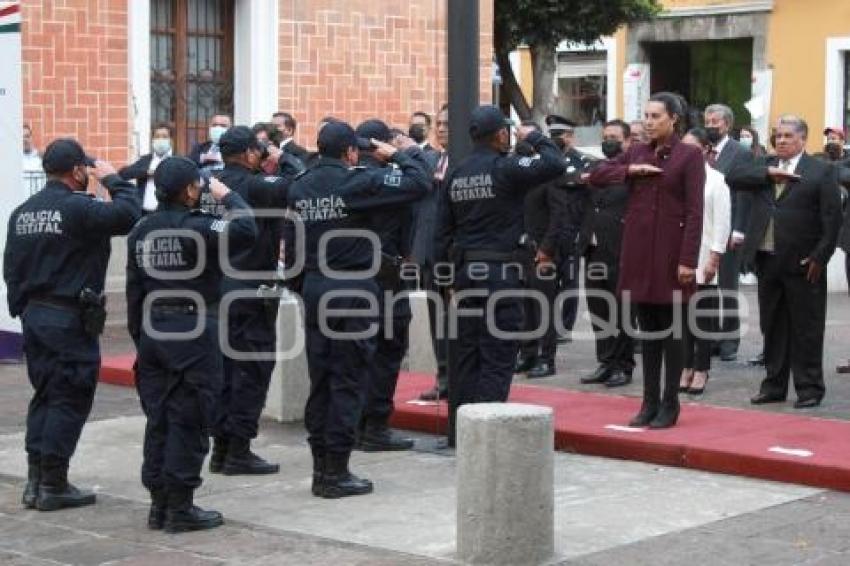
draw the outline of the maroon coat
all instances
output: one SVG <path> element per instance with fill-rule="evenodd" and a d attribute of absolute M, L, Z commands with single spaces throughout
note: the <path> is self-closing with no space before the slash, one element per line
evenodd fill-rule
<path fill-rule="evenodd" d="M 683 299 L 687 300 L 696 289 L 695 285 L 684 288 L 678 282 L 678 266 L 697 267 L 702 230 L 705 175 L 703 155 L 698 148 L 680 142 L 679 138 L 673 137 L 667 145 L 637 144 L 613 160 L 605 162 L 590 173 L 590 184 L 597 186 L 626 182 L 630 192 L 624 223 L 618 290 L 622 294 L 629 293 L 629 301 L 639 303 L 668 304 L 675 302 L 675 291 L 681 291 Z M 629 164 L 650 164 L 664 169 L 661 175 L 641 177 L 626 177 Z"/>

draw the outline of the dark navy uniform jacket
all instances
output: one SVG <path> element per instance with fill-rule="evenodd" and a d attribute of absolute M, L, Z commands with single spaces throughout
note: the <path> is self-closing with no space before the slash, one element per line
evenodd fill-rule
<path fill-rule="evenodd" d="M 222 273 L 219 258 L 221 239 L 226 238 L 231 257 L 241 249 L 249 248 L 254 242 L 257 235 L 257 228 L 249 207 L 238 193 L 230 192 L 223 200 L 224 209 L 241 211 L 230 220 L 225 220 L 206 212 L 171 203 L 161 203 L 155 212 L 144 217 L 134 228 L 128 237 L 127 286 L 128 330 L 136 342 L 140 336 L 145 296 L 156 291 L 192 291 L 200 294 L 205 304 L 214 305 L 220 298 Z M 200 272 L 197 276 L 185 277 L 197 268 Z M 175 296 L 168 299 L 172 302 L 180 299 Z"/>
<path fill-rule="evenodd" d="M 253 246 L 247 246 L 234 256 L 232 262 L 233 267 L 241 271 L 261 271 L 272 273 L 277 269 L 283 226 L 282 215 L 287 206 L 287 192 L 295 173 L 284 176 L 276 176 L 257 173 L 237 164 L 228 164 L 221 170 L 213 174 L 232 190 L 240 195 L 253 210 L 275 210 L 279 214 L 274 217 L 262 217 L 258 214 L 256 220 L 258 234 Z M 260 284 L 273 282 L 274 276 L 261 279 L 240 279 L 238 283 L 228 277 L 227 285 L 258 287 Z M 221 208 L 211 211 L 221 215 Z M 201 206 L 209 211 L 210 206 Z"/>
<path fill-rule="evenodd" d="M 89 288 L 96 292 L 103 291 L 108 261 L 111 250 L 110 237 L 127 233 L 141 216 L 141 204 L 136 187 L 116 175 L 109 175 L 101 182 L 111 193 L 112 202 L 104 202 L 85 192 L 75 192 L 58 180 L 50 180 L 46 186 L 13 211 L 9 220 L 4 260 L 4 276 L 10 313 L 14 316 L 20 315 L 31 298 L 44 297 L 66 301 L 77 301 L 82 289 Z"/>
<path fill-rule="evenodd" d="M 368 229 L 370 224 L 365 212 L 380 207 L 403 205 L 423 196 L 428 189 L 430 181 L 422 165 L 412 156 L 399 150 L 394 155 L 392 160 L 399 168 L 374 168 L 350 167 L 340 160 L 324 157 L 316 161 L 314 165 L 296 179 L 289 191 L 288 201 L 290 206 L 300 217 L 304 224 L 306 235 L 305 270 L 310 271 L 318 270 L 318 246 L 320 238 L 329 231 L 336 229 Z M 372 243 L 364 237 L 335 237 L 327 244 L 325 258 L 327 266 L 336 270 L 368 270 L 372 265 L 375 253 Z"/>
<path fill-rule="evenodd" d="M 523 200 L 528 190 L 563 174 L 565 165 L 562 155 L 553 142 L 538 132 L 531 132 L 526 139 L 535 149 L 540 158 L 514 155 L 504 155 L 488 147 L 480 146 L 466 159 L 448 174 L 439 201 L 440 210 L 436 244 L 437 261 L 446 261 L 451 244 L 465 251 L 484 251 L 508 254 L 516 249 L 523 230 Z"/>

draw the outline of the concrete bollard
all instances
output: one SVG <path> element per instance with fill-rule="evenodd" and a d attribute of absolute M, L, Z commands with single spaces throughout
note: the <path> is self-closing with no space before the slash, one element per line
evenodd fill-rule
<path fill-rule="evenodd" d="M 547 407 L 519 404 L 488 403 L 463 405 L 458 412 L 457 453 L 458 478 L 457 489 L 457 557 L 465 563 L 496 565 L 536 565 L 548 562 L 554 556 L 554 444 L 553 411 Z"/>
<path fill-rule="evenodd" d="M 285 292 L 281 297 L 277 321 L 277 352 L 289 353 L 285 358 L 277 361 L 273 371 L 263 415 L 280 422 L 288 423 L 302 421 L 304 417 L 304 411 L 310 390 L 310 385 L 304 340 L 304 328 L 303 311 L 299 302 L 291 293 Z"/>
<path fill-rule="evenodd" d="M 422 291 L 411 292 L 409 297 L 412 315 L 409 330 L 408 370 L 412 372 L 430 374 L 436 374 L 437 366 L 432 344 L 428 306 L 428 301 L 426 293 Z"/>

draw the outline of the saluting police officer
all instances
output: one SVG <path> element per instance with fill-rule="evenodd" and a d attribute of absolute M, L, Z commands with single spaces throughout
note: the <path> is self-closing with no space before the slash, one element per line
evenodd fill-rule
<path fill-rule="evenodd" d="M 145 431 L 142 482 L 152 495 L 148 527 L 173 533 L 213 528 L 223 524 L 222 514 L 193 506 L 193 493 L 201 484 L 200 471 L 209 447 L 209 436 L 221 390 L 223 369 L 218 340 L 218 306 L 222 274 L 219 260 L 220 238 L 228 238 L 228 252 L 251 246 L 256 238 L 256 226 L 249 208 L 241 197 L 215 178 L 209 180 L 209 192 L 227 211 L 236 210 L 240 213 L 229 221 L 198 210 L 202 186 L 206 181 L 193 161 L 183 157 L 170 157 L 161 162 L 154 175 L 159 208 L 138 223 L 128 237 L 127 293 L 129 331 L 138 351 L 137 386 L 147 422 Z"/>
<path fill-rule="evenodd" d="M 575 134 L 576 122 L 562 116 L 552 114 L 546 117 L 546 123 L 551 138 L 561 151 L 566 165 L 565 174 L 552 182 L 555 188 L 565 192 L 565 206 L 566 216 L 561 223 L 563 227 L 557 264 L 559 273 L 558 280 L 558 292 L 575 291 L 579 286 L 579 259 L 575 250 L 576 242 L 588 204 L 588 195 L 581 177 L 592 163 L 592 159 L 575 148 L 576 138 Z M 578 297 L 568 297 L 563 303 L 562 312 L 556 315 L 561 317 L 564 331 L 571 331 L 576 321 L 578 306 Z M 569 335 L 560 336 L 561 341 L 568 341 Z"/>
<path fill-rule="evenodd" d="M 499 291 L 514 291 L 522 287 L 516 262 L 523 230 L 523 201 L 527 190 L 562 174 L 565 166 L 561 154 L 552 141 L 528 126 L 518 128 L 516 139 L 528 141 L 540 158 L 507 154 L 510 141 L 509 123 L 496 106 L 485 105 L 473 110 L 469 131 L 475 145 L 473 153 L 448 174 L 445 184 L 446 193 L 441 197 L 436 249 L 440 262 L 450 258 L 456 267 L 454 287 L 458 304 L 453 306 L 457 309 L 486 309 L 489 295 Z M 507 400 L 517 351 L 517 341 L 498 338 L 493 331 L 519 332 L 523 317 L 521 301 L 517 295 L 500 299 L 493 307 L 494 319 L 485 321 L 482 316 L 461 316 L 457 322 L 458 336 L 451 339 L 449 396 L 453 413 L 461 404 L 477 402 L 502 402 Z M 453 443 L 451 426 L 449 441 Z"/>
<path fill-rule="evenodd" d="M 259 420 L 265 401 L 274 365 L 276 325 L 279 297 L 274 294 L 283 223 L 281 216 L 285 210 L 287 189 L 297 171 L 291 168 L 286 175 L 266 175 L 259 170 L 267 150 L 257 140 L 253 132 L 245 126 L 236 126 L 227 130 L 220 139 L 219 146 L 225 165 L 215 176 L 243 198 L 253 210 L 275 213 L 275 217 L 255 215 L 258 234 L 254 245 L 243 248 L 233 258 L 232 265 L 237 274 L 225 275 L 222 285 L 222 294 L 248 291 L 252 296 L 231 302 L 226 314 L 229 347 L 236 353 L 249 356 L 254 359 L 236 359 L 225 352 L 223 392 L 209 471 L 226 475 L 278 473 L 279 466 L 266 461 L 251 451 L 249 442 L 258 435 Z"/>
<path fill-rule="evenodd" d="M 355 477 L 348 469 L 349 457 L 354 444 L 376 345 L 378 287 L 370 273 L 381 245 L 372 232 L 368 214 L 377 207 L 401 206 L 423 196 L 429 187 L 428 175 L 414 158 L 386 143 L 372 139 L 374 158 L 395 163 L 399 169 L 353 167 L 359 162 L 358 148 L 368 144 L 368 140 L 359 140 L 348 123 L 335 121 L 326 124 L 318 134 L 319 159 L 293 183 L 288 195 L 289 205 L 302 218 L 306 234 L 304 295 L 306 342 L 311 389 L 305 412 L 305 423 L 313 456 L 313 494 L 327 499 L 370 493 L 374 489 L 371 481 Z M 359 230 L 360 234 L 342 233 L 338 230 Z"/>
<path fill-rule="evenodd" d="M 46 148 L 42 161 L 48 180 L 46 186 L 16 209 L 10 218 L 4 255 L 4 276 L 10 314 L 21 317 L 29 378 L 34 390 L 27 417 L 26 448 L 28 459 L 28 480 L 23 497 L 24 506 L 46 511 L 95 503 L 95 493 L 76 489 L 67 479 L 69 463 L 92 405 L 101 361 L 98 337 L 102 333 L 105 316 L 103 292 L 112 236 L 126 234 L 141 215 L 141 204 L 135 187 L 119 177 L 110 164 L 87 157 L 81 145 L 74 139 L 57 139 Z M 102 202 L 87 192 L 90 172 L 108 189 L 113 202 Z"/>
<path fill-rule="evenodd" d="M 382 266 L 376 279 L 380 290 L 379 313 L 379 334 L 364 407 L 358 444 L 364 451 L 390 451 L 411 449 L 415 443 L 412 439 L 400 436 L 389 428 L 388 422 L 394 408 L 393 400 L 403 359 L 408 349 L 409 327 L 412 315 L 406 288 L 400 272 L 402 265 L 411 254 L 413 217 L 413 208 L 411 204 L 377 208 L 369 214 L 371 229 L 379 236 L 381 243 Z M 382 120 L 370 119 L 357 126 L 356 135 L 363 139 L 375 139 L 389 144 L 394 139 L 390 129 Z M 398 167 L 376 157 L 374 146 L 360 151 L 360 165 L 370 169 L 378 169 L 391 174 Z M 397 136 L 394 140 L 403 140 L 407 154 L 417 159 L 424 168 L 429 169 L 424 153 L 412 139 Z M 393 299 L 390 304 L 386 299 L 388 293 Z"/>

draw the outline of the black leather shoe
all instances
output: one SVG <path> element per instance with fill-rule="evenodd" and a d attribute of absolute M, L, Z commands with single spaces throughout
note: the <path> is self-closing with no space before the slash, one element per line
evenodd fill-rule
<path fill-rule="evenodd" d="M 514 367 L 514 373 L 526 373 L 536 366 L 536 360 L 532 357 L 527 358 L 519 358 L 516 363 Z"/>
<path fill-rule="evenodd" d="M 752 359 L 748 360 L 748 365 L 761 366 L 765 366 L 765 356 L 763 351 Z"/>
<path fill-rule="evenodd" d="M 632 375 L 622 371 L 618 370 L 611 375 L 605 383 L 605 387 L 612 388 L 619 387 L 629 385 L 632 381 Z"/>
<path fill-rule="evenodd" d="M 750 402 L 754 405 L 759 405 L 773 403 L 780 403 L 785 402 L 786 398 L 779 396 L 766 394 L 761 392 L 751 398 Z"/>
<path fill-rule="evenodd" d="M 435 387 L 430 390 L 424 392 L 419 395 L 419 400 L 424 401 L 436 401 L 448 398 L 448 390 L 445 388 L 439 388 L 435 386 Z"/>
<path fill-rule="evenodd" d="M 629 427 L 646 427 L 651 423 L 658 413 L 658 407 L 656 406 L 648 405 L 643 403 L 639 412 L 629 423 Z"/>
<path fill-rule="evenodd" d="M 794 404 L 794 409 L 804 409 L 818 407 L 821 403 L 822 399 L 817 397 L 812 397 L 814 398 L 802 399 L 797 400 Z"/>
<path fill-rule="evenodd" d="M 371 481 L 357 477 L 348 470 L 348 462 L 350 454 L 327 453 L 326 458 L 326 465 L 321 487 L 321 498 L 333 499 L 351 496 L 364 495 L 372 492 L 374 487 Z"/>
<path fill-rule="evenodd" d="M 274 474 L 279 472 L 279 465 L 268 462 L 250 450 L 250 440 L 233 437 L 229 442 L 227 455 L 222 467 L 222 471 L 224 475 L 261 475 Z"/>
<path fill-rule="evenodd" d="M 68 482 L 63 486 L 53 486 L 42 483 L 39 487 L 39 492 L 37 497 L 36 506 L 39 511 L 53 511 L 65 508 L 71 508 L 91 505 L 96 503 L 96 495 L 92 492 L 84 490 L 80 490 Z"/>
<path fill-rule="evenodd" d="M 361 433 L 359 440 L 358 447 L 364 451 L 369 452 L 398 451 L 411 450 L 414 446 L 414 440 L 400 435 L 391 430 L 387 425 L 373 425 L 367 424 Z"/>
<path fill-rule="evenodd" d="M 598 384 L 605 383 L 611 376 L 613 372 L 610 368 L 600 365 L 595 371 L 594 373 L 587 377 L 581 378 L 580 382 L 583 384 Z"/>
<path fill-rule="evenodd" d="M 663 429 L 673 427 L 677 422 L 680 411 L 680 407 L 677 403 L 675 406 L 663 405 L 655 417 L 649 424 L 649 429 Z"/>
<path fill-rule="evenodd" d="M 554 376 L 556 372 L 555 371 L 554 365 L 550 364 L 546 362 L 541 362 L 534 366 L 527 374 L 528 379 L 536 379 Z"/>
<path fill-rule="evenodd" d="M 149 512 L 147 525 L 150 530 L 159 530 L 163 529 L 166 517 L 167 501 L 167 495 L 165 491 L 161 489 L 151 490 L 151 504 Z"/>
<path fill-rule="evenodd" d="M 212 450 L 209 462 L 209 471 L 212 473 L 220 473 L 222 472 L 225 459 L 226 459 L 229 441 L 226 437 L 214 437 L 213 449 Z"/>
<path fill-rule="evenodd" d="M 171 488 L 168 494 L 167 507 L 164 528 L 166 532 L 170 534 L 210 529 L 223 525 L 224 521 L 222 514 L 216 511 L 204 510 L 192 504 L 192 491 L 188 489 L 175 489 Z"/>
<path fill-rule="evenodd" d="M 39 490 L 39 485 L 41 478 L 40 461 L 40 457 L 28 456 L 28 479 L 22 497 L 22 504 L 29 509 L 35 509 L 36 507 Z"/>

